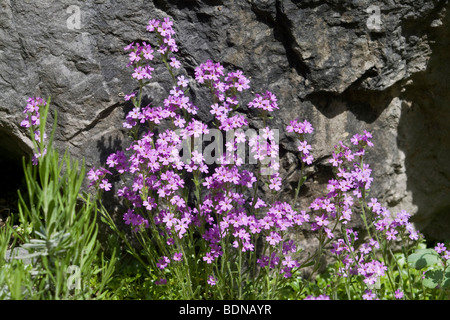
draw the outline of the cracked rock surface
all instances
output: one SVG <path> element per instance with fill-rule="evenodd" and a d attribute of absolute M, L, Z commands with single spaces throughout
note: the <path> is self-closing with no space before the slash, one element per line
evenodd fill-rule
<path fill-rule="evenodd" d="M 327 161 L 336 143 L 364 130 L 372 132 L 375 146 L 367 157 L 375 175 L 371 193 L 393 212 L 404 209 L 413 214 L 417 228 L 432 240 L 450 239 L 450 137 L 449 0 L 254 0 L 246 1 L 190 0 L 119 1 L 109 0 L 78 1 L 74 0 L 0 0 L 0 148 L 2 161 L 17 159 L 30 152 L 30 142 L 25 131 L 19 127 L 27 97 L 33 96 L 52 97 L 52 110 L 58 110 L 57 146 L 80 158 L 85 157 L 87 167 L 103 164 L 109 153 L 128 144 L 122 124 L 127 108 L 122 96 L 136 89 L 123 48 L 133 41 L 150 39 L 145 27 L 149 19 L 169 17 L 175 21 L 180 58 L 184 68 L 181 73 L 192 76 L 194 67 L 208 59 L 220 62 L 229 70 L 240 68 L 250 79 L 253 92 L 269 90 L 277 95 L 280 108 L 269 125 L 280 130 L 283 172 L 287 179 L 284 197 L 289 198 L 298 176 L 290 171 L 296 164 L 295 144 L 283 129 L 293 118 L 308 119 L 316 129 L 310 140 L 316 161 L 310 170 L 299 205 L 306 207 L 313 198 L 324 194 L 330 168 Z M 168 95 L 169 78 L 162 65 L 156 64 L 153 83 L 146 90 L 146 100 L 157 105 Z M 209 100 L 205 100 L 202 91 L 192 87 L 195 103 L 200 107 L 199 120 L 208 121 Z"/>

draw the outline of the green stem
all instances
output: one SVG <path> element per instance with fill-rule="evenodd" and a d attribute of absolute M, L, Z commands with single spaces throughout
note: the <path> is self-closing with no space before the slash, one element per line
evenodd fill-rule
<path fill-rule="evenodd" d="M 302 162 L 300 174 L 300 178 L 298 182 L 297 188 L 295 190 L 295 194 L 294 199 L 291 206 L 293 208 L 295 208 L 297 201 L 299 193 L 301 187 L 304 183 L 306 181 L 306 177 L 303 175 L 304 169 L 305 166 L 303 160 Z"/>
<path fill-rule="evenodd" d="M 147 264 L 141 259 L 140 255 L 135 252 L 135 250 L 123 233 L 118 229 L 114 221 L 102 203 L 101 206 L 100 210 L 102 215 L 108 224 L 122 240 L 125 243 L 133 257 L 134 257 L 141 263 L 144 268 L 147 268 Z"/>
<path fill-rule="evenodd" d="M 242 300 L 242 249 L 240 244 L 238 249 L 239 251 L 238 268 L 238 273 L 239 281 L 238 285 L 239 289 L 239 293 L 238 300 Z"/>
<path fill-rule="evenodd" d="M 184 247 L 180 242 L 179 238 L 176 233 L 176 231 L 172 227 L 173 231 L 174 237 L 177 248 L 181 251 L 185 268 L 187 275 L 188 287 L 189 295 L 190 299 L 195 299 L 194 294 L 192 287 L 192 282 L 190 268 L 189 262 L 189 258 L 186 254 Z M 181 280 L 182 283 L 184 288 L 184 280 Z"/>

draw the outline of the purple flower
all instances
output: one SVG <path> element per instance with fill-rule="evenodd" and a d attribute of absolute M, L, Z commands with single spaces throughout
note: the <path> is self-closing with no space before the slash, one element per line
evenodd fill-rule
<path fill-rule="evenodd" d="M 282 249 L 283 255 L 286 255 L 290 252 L 294 253 L 297 252 L 297 248 L 293 240 L 289 240 L 289 241 L 283 243 L 283 251 Z"/>
<path fill-rule="evenodd" d="M 175 253 L 173 256 L 173 260 L 176 261 L 182 261 L 182 253 Z"/>
<path fill-rule="evenodd" d="M 144 78 L 145 70 L 143 67 L 139 66 L 138 67 L 134 69 L 134 74 L 133 72 L 132 77 L 137 79 L 138 80 L 142 80 Z"/>
<path fill-rule="evenodd" d="M 108 191 L 111 190 L 112 184 L 111 186 L 111 182 L 110 184 L 107 179 L 102 179 L 102 181 L 99 185 L 100 188 L 106 190 L 104 191 Z"/>
<path fill-rule="evenodd" d="M 313 148 L 305 141 L 300 141 L 298 148 L 298 150 L 304 154 L 304 155 L 308 155 L 310 151 Z"/>
<path fill-rule="evenodd" d="M 211 252 L 207 252 L 203 258 L 203 261 L 207 262 L 207 264 L 211 264 L 214 260 L 214 257 L 212 253 Z"/>
<path fill-rule="evenodd" d="M 315 219 L 317 226 L 321 227 L 323 226 L 327 226 L 329 224 L 328 217 L 326 214 L 322 214 L 321 216 L 316 216 Z"/>
<path fill-rule="evenodd" d="M 167 279 L 161 278 L 154 283 L 157 285 L 163 285 L 167 284 Z"/>
<path fill-rule="evenodd" d="M 216 281 L 214 277 L 211 275 L 208 277 L 207 283 L 212 286 L 216 285 Z"/>
<path fill-rule="evenodd" d="M 311 295 L 310 295 L 303 299 L 306 300 L 330 300 L 330 297 L 326 295 L 320 295 L 316 297 L 315 297 Z"/>
<path fill-rule="evenodd" d="M 159 26 L 160 22 L 160 21 L 155 19 L 151 19 L 148 23 L 148 26 L 146 27 L 147 31 L 151 32 L 155 31 L 158 26 Z"/>
<path fill-rule="evenodd" d="M 390 230 L 386 231 L 386 236 L 387 240 L 395 240 L 397 239 L 396 234 L 398 234 L 398 231 L 394 229 L 388 229 Z"/>
<path fill-rule="evenodd" d="M 87 176 L 89 180 L 91 180 L 93 182 L 97 181 L 100 177 L 102 175 L 103 175 L 102 171 L 98 169 L 96 170 L 95 168 L 91 168 L 89 171 Z"/>
<path fill-rule="evenodd" d="M 291 258 L 293 257 L 290 256 L 285 256 L 284 260 L 282 261 L 282 265 L 286 266 L 288 268 L 293 268 L 298 266 L 299 265 L 297 261 Z"/>
<path fill-rule="evenodd" d="M 274 246 L 280 242 L 281 240 L 281 236 L 276 232 L 271 231 L 270 235 L 266 236 L 266 241 L 269 242 L 270 245 Z"/>
<path fill-rule="evenodd" d="M 125 222 L 125 224 L 130 225 L 134 220 L 134 216 L 135 216 L 132 210 L 130 209 L 123 215 L 123 219 Z"/>
<path fill-rule="evenodd" d="M 273 190 L 278 191 L 281 189 L 281 176 L 280 178 L 278 174 L 274 174 L 270 179 L 270 181 L 269 188 Z"/>
<path fill-rule="evenodd" d="M 181 67 L 181 63 L 174 57 L 172 57 L 171 60 L 170 64 L 169 62 L 170 66 L 171 66 L 176 69 L 179 69 Z"/>
<path fill-rule="evenodd" d="M 402 299 L 404 295 L 402 291 L 399 289 L 395 291 L 395 298 L 398 299 Z"/>
<path fill-rule="evenodd" d="M 343 239 L 338 239 L 337 243 L 332 243 L 333 249 L 329 250 L 333 253 L 339 255 L 343 253 L 344 251 L 348 251 L 348 247 Z"/>
<path fill-rule="evenodd" d="M 187 87 L 189 82 L 184 76 L 178 76 L 177 81 L 178 79 L 177 85 L 178 85 L 182 87 Z"/>
<path fill-rule="evenodd" d="M 33 154 L 32 161 L 33 165 L 37 165 L 39 160 L 39 158 L 40 158 L 46 154 L 47 153 L 47 149 L 45 148 L 42 153 L 38 151 Z"/>
<path fill-rule="evenodd" d="M 254 108 L 264 110 L 270 112 L 274 111 L 275 109 L 279 109 L 278 105 L 277 104 L 277 99 L 275 95 L 269 91 L 266 91 L 264 95 L 256 94 L 254 100 L 249 103 L 248 106 L 250 108 Z"/>
<path fill-rule="evenodd" d="M 145 59 L 149 60 L 153 60 L 154 56 L 153 55 L 154 50 L 151 48 L 150 44 L 145 44 L 144 42 L 144 47 L 142 49 L 142 55 Z"/>
<path fill-rule="evenodd" d="M 404 210 L 401 210 L 401 211 L 397 213 L 397 216 L 394 221 L 400 225 L 405 225 L 407 224 L 409 219 L 411 215 Z"/>
<path fill-rule="evenodd" d="M 450 258 L 450 251 L 448 250 L 447 249 L 444 253 L 443 257 L 445 260 L 449 260 Z"/>
<path fill-rule="evenodd" d="M 232 209 L 233 207 L 231 203 L 232 199 L 228 197 L 224 197 L 224 199 L 219 202 L 219 209 L 221 212 L 225 212 Z"/>
<path fill-rule="evenodd" d="M 162 257 L 158 260 L 157 267 L 161 269 L 162 270 L 166 268 L 170 262 L 170 259 L 168 257 L 164 256 Z"/>
<path fill-rule="evenodd" d="M 137 62 L 141 59 L 140 54 L 140 52 L 136 51 L 134 51 L 129 54 L 129 60 L 132 62 Z"/>
<path fill-rule="evenodd" d="M 296 120 L 291 120 L 289 125 L 286 127 L 286 131 L 289 132 L 294 132 L 301 135 L 301 134 L 308 133 L 312 133 L 314 129 L 313 128 L 311 124 L 308 121 L 304 120 L 303 122 L 299 122 L 299 121 L 295 119 Z"/>
<path fill-rule="evenodd" d="M 269 261 L 269 257 L 264 255 L 261 258 L 257 259 L 257 262 L 261 268 L 263 268 L 268 265 Z"/>
<path fill-rule="evenodd" d="M 376 298 L 376 294 L 371 291 L 373 290 L 366 290 L 362 297 L 365 300 L 375 300 Z"/>
<path fill-rule="evenodd" d="M 434 248 L 434 250 L 438 253 L 444 252 L 446 249 L 445 245 L 442 243 L 437 243 L 437 244 Z"/>

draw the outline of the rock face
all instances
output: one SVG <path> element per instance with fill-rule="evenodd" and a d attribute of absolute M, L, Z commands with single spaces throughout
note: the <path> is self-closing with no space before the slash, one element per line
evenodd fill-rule
<path fill-rule="evenodd" d="M 450 239 L 450 170 L 447 162 L 450 158 L 450 122 L 449 5 L 447 0 L 266 0 L 240 1 L 200 0 L 178 1 L 173 0 L 135 1 L 96 0 L 90 1 L 0 0 L 0 161 L 7 164 L 0 169 L 10 173 L 15 162 L 19 167 L 21 156 L 30 153 L 30 142 L 25 131 L 19 128 L 27 98 L 31 96 L 51 97 L 53 109 L 58 111 L 57 145 L 79 157 L 85 157 L 87 166 L 102 164 L 109 153 L 126 144 L 126 132 L 122 127 L 126 106 L 122 96 L 135 89 L 136 83 L 126 65 L 128 57 L 122 49 L 132 41 L 149 39 L 149 33 L 144 29 L 149 19 L 169 17 L 175 22 L 180 58 L 187 75 L 192 76 L 195 67 L 208 59 L 220 62 L 228 69 L 241 69 L 251 80 L 251 87 L 256 92 L 271 91 L 277 95 L 280 108 L 269 125 L 279 130 L 285 174 L 295 163 L 295 148 L 293 140 L 282 130 L 293 118 L 306 119 L 316 128 L 311 140 L 316 161 L 309 175 L 300 205 L 307 206 L 313 197 L 323 194 L 330 169 L 327 161 L 336 143 L 364 130 L 371 131 L 375 148 L 371 149 L 368 160 L 374 172 L 372 195 L 394 212 L 404 209 L 413 214 L 417 228 L 431 240 Z M 147 88 L 146 99 L 159 103 L 168 92 L 168 75 L 157 76 L 163 66 L 155 65 L 155 83 Z M 202 92 L 192 88 L 201 120 L 208 120 L 206 109 L 211 102 L 203 99 Z M 296 174 L 285 178 L 294 185 Z"/>

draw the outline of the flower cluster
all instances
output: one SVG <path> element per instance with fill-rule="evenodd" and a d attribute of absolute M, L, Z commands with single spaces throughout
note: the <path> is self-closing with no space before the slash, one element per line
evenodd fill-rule
<path fill-rule="evenodd" d="M 219 130 L 234 133 L 234 138 L 225 145 L 226 152 L 211 173 L 202 154 L 196 149 L 190 151 L 189 161 L 182 161 L 179 151 L 183 145 L 190 145 L 191 138 L 198 138 L 210 132 L 208 126 L 197 120 L 184 117 L 186 111 L 191 115 L 196 115 L 197 108 L 190 102 L 185 90 L 189 81 L 182 75 L 176 77 L 176 82 L 162 106 L 158 107 L 147 106 L 141 107 L 135 93 L 125 96 L 125 100 L 133 100 L 135 106 L 127 115 L 124 127 L 131 129 L 140 124 L 148 124 L 148 128 L 155 128 L 164 121 L 171 121 L 179 130 L 168 129 L 160 132 L 150 130 L 134 140 L 125 152 L 120 150 L 109 155 L 106 162 L 108 168 L 91 169 L 88 176 L 92 184 L 107 192 L 112 189 L 107 177 L 113 170 L 122 175 L 127 174 L 132 177 L 129 183 L 125 183 L 117 189 L 117 195 L 125 200 L 129 207 L 123 216 L 124 222 L 138 232 L 154 227 L 158 228 L 160 236 L 166 238 L 165 243 L 176 251 L 176 255 L 160 257 L 157 265 L 159 269 L 166 269 L 172 262 L 189 258 L 183 256 L 176 244 L 178 240 L 182 240 L 191 228 L 203 230 L 201 236 L 208 244 L 209 249 L 203 254 L 202 259 L 206 264 L 213 264 L 228 249 L 229 243 L 236 251 L 254 252 L 257 237 L 261 237 L 269 250 L 269 255 L 264 254 L 256 261 L 261 268 L 277 269 L 285 277 L 291 277 L 293 269 L 301 266 L 295 257 L 297 247 L 285 238 L 290 229 L 309 221 L 309 216 L 305 211 L 297 212 L 286 202 L 269 203 L 257 198 L 246 199 L 242 190 L 258 188 L 256 175 L 242 167 L 245 160 L 239 152 L 241 145 L 247 143 L 254 163 L 267 164 L 271 172 L 268 183 L 270 190 L 279 191 L 281 187 L 281 178 L 278 173 L 278 138 L 275 131 L 266 126 L 259 133 L 248 136 L 241 130 L 248 125 L 247 118 L 236 112 L 240 104 L 237 94 L 250 88 L 248 79 L 239 70 L 226 73 L 222 65 L 209 60 L 195 68 L 195 81 L 211 90 L 214 102 L 210 111 Z M 172 23 L 166 19 L 162 23 L 157 20 L 150 20 L 147 30 L 158 33 L 159 50 L 146 43 L 138 44 L 133 43 L 124 49 L 129 51 L 129 64 L 134 70 L 132 77 L 138 80 L 151 79 L 152 68 L 149 64 L 153 58 L 153 50 L 159 51 L 166 59 L 168 51 L 177 52 L 173 36 Z M 208 191 L 196 206 L 192 206 L 183 195 L 186 174 L 203 175 L 200 186 Z M 278 109 L 276 96 L 267 90 L 262 96 L 258 94 L 247 106 L 268 112 Z M 312 126 L 304 121 L 303 133 L 312 133 Z M 215 285 L 214 275 L 209 275 L 208 284 Z M 303 154 L 309 156 L 309 150 L 304 149 Z"/>
<path fill-rule="evenodd" d="M 260 134 L 252 135 L 254 136 L 249 137 L 249 147 L 251 152 L 250 154 L 253 158 L 264 166 L 260 168 L 261 172 L 260 173 L 264 175 L 271 175 L 269 188 L 271 189 L 280 190 L 281 185 L 281 181 L 278 173 L 279 169 L 279 149 L 278 140 L 275 136 L 275 131 L 269 128 L 270 127 L 266 127 L 261 130 Z"/>
<path fill-rule="evenodd" d="M 171 70 L 180 68 L 181 64 L 175 57 L 170 57 L 170 61 L 168 61 L 169 53 L 174 53 L 178 51 L 178 47 L 174 38 L 175 32 L 173 28 L 173 22 L 168 18 L 164 18 L 163 21 L 153 19 L 149 21 L 147 28 L 148 32 L 156 32 L 158 40 L 158 48 L 154 47 L 150 44 L 146 42 L 138 43 L 133 42 L 124 48 L 125 51 L 130 51 L 128 66 L 133 68 L 132 78 L 140 81 L 151 80 L 154 69 L 149 63 L 154 59 L 155 49 L 160 54 Z M 187 86 L 187 80 L 181 75 L 178 79 L 178 85 L 173 87 L 171 94 L 164 102 L 165 108 L 147 106 L 141 109 L 138 101 L 136 101 L 136 95 L 135 91 L 124 96 L 126 101 L 132 100 L 135 104 L 135 108 L 128 113 L 124 127 L 129 129 L 135 126 L 138 122 L 141 123 L 148 121 L 158 124 L 163 119 L 170 117 L 175 117 L 174 110 L 178 108 L 184 109 L 191 113 L 195 114 L 198 108 L 188 101 L 190 100 L 181 89 Z M 177 120 L 181 118 L 178 115 Z"/>
<path fill-rule="evenodd" d="M 257 218 L 253 215 L 248 214 L 243 208 L 244 202 L 241 195 L 233 193 L 229 195 L 219 192 L 214 196 L 208 196 L 205 200 L 201 208 L 201 214 L 207 217 L 205 220 L 210 222 L 211 227 L 204 233 L 203 238 L 209 243 L 210 251 L 206 253 L 204 259 L 207 263 L 211 263 L 222 255 L 223 250 L 222 246 L 232 242 L 233 247 L 243 252 L 256 250 L 253 240 L 260 234 L 264 240 L 265 245 L 272 254 L 268 255 L 263 254 L 257 262 L 262 269 L 267 266 L 271 269 L 276 269 L 281 260 L 281 271 L 285 277 L 290 277 L 292 269 L 300 266 L 299 262 L 292 256 L 297 252 L 297 248 L 292 240 L 286 241 L 284 237 L 288 234 L 290 229 L 301 225 L 309 220 L 309 216 L 303 211 L 300 213 L 295 212 L 289 204 L 284 202 L 276 202 L 271 205 L 269 205 L 259 198 L 256 204 L 256 209 L 265 208 L 261 217 Z M 217 213 L 221 215 L 219 223 L 215 223 L 211 214 Z"/>
<path fill-rule="evenodd" d="M 157 34 L 158 45 L 153 46 L 147 43 L 132 43 L 124 49 L 129 52 L 129 66 L 133 67 L 132 77 L 139 82 L 140 90 L 137 97 L 135 91 L 124 97 L 134 102 L 134 108 L 126 115 L 125 128 L 136 129 L 134 139 L 125 151 L 117 151 L 109 155 L 106 162 L 108 168 L 90 169 L 88 177 L 92 184 L 105 191 L 113 190 L 108 178 L 114 172 L 127 177 L 117 189 L 117 194 L 129 207 L 123 215 L 124 223 L 140 234 L 151 233 L 159 247 L 155 265 L 162 273 L 157 283 L 167 283 L 164 269 L 179 266 L 179 262 L 201 264 L 206 272 L 201 278 L 212 287 L 225 280 L 218 272 L 226 265 L 223 261 L 241 259 L 243 255 L 256 257 L 251 262 L 261 272 L 286 278 L 290 277 L 302 266 L 298 256 L 300 249 L 287 237 L 295 227 L 308 227 L 317 234 L 323 248 L 330 243 L 331 253 L 339 260 L 339 274 L 342 278 L 359 276 L 367 288 L 361 298 L 376 299 L 376 285 L 388 270 L 384 260 L 380 260 L 375 253 L 380 248 L 379 237 L 392 242 L 409 238 L 412 242 L 420 238 L 409 221 L 410 216 L 405 210 L 393 215 L 374 198 L 366 204 L 366 197 L 373 181 L 371 167 L 362 161 L 367 148 L 373 146 L 371 133 L 355 134 L 351 139 L 351 147 L 339 142 L 328 162 L 335 172 L 335 177 L 328 181 L 326 195 L 311 202 L 308 210 L 296 210 L 290 203 L 276 200 L 275 196 L 282 188 L 282 178 L 279 173 L 279 149 L 277 132 L 266 125 L 268 113 L 278 109 L 277 97 L 269 91 L 256 95 L 247 105 L 249 109 L 256 109 L 264 124 L 260 132 L 248 135 L 242 130 L 248 126 L 248 121 L 238 110 L 241 105 L 239 94 L 250 88 L 249 81 L 240 70 L 227 73 L 222 64 L 208 60 L 195 68 L 194 81 L 210 90 L 213 102 L 209 104 L 215 129 L 233 137 L 223 145 L 225 150 L 213 167 L 206 163 L 204 155 L 194 144 L 197 139 L 209 134 L 212 129 L 207 124 L 195 119 L 198 109 L 190 100 L 188 94 L 189 80 L 183 75 L 176 75 L 181 65 L 177 58 L 168 55 L 178 51 L 174 36 L 173 24 L 168 18 L 161 21 L 152 19 L 146 29 Z M 155 51 L 159 52 L 175 83 L 161 106 L 140 106 L 142 89 L 154 70 L 150 65 Z M 301 170 L 314 162 L 312 147 L 304 136 L 315 131 L 310 122 L 294 119 L 284 130 L 297 138 Z M 358 232 L 349 227 L 356 211 L 360 212 L 370 236 L 356 247 Z M 263 200 L 256 195 L 263 176 L 267 176 L 265 181 L 274 198 Z M 246 167 L 242 146 L 248 147 L 250 164 L 258 164 L 256 175 Z M 203 242 L 187 255 L 184 250 L 191 246 L 193 233 Z M 257 256 L 256 243 L 262 243 L 262 250 Z M 448 251 L 439 244 L 438 249 L 448 256 Z M 169 125 L 170 129 L 161 129 L 163 123 Z M 395 296 L 400 299 L 403 292 L 397 291 Z M 355 210 L 355 202 L 363 204 Z M 231 273 L 241 275 L 240 269 Z M 318 299 L 330 299 L 324 295 Z"/>
<path fill-rule="evenodd" d="M 112 187 L 112 185 L 108 180 L 106 177 L 107 174 L 111 174 L 112 173 L 104 168 L 97 169 L 93 168 L 91 168 L 88 173 L 87 177 L 90 182 L 89 187 L 96 185 L 101 189 L 102 189 L 106 191 L 110 191 Z"/>
<path fill-rule="evenodd" d="M 368 288 L 364 294 L 362 299 L 376 299 L 375 285 L 379 282 L 380 278 L 385 276 L 387 268 L 383 260 L 376 256 L 376 252 L 380 247 L 379 239 L 384 239 L 391 242 L 396 241 L 403 241 L 407 238 L 412 241 L 418 240 L 420 236 L 409 220 L 410 214 L 403 210 L 394 215 L 386 208 L 381 205 L 376 198 L 371 198 L 369 203 L 365 204 L 365 198 L 373 180 L 370 167 L 362 161 L 367 147 L 372 147 L 371 136 L 370 132 L 364 131 L 364 135 L 356 134 L 351 139 L 352 147 L 347 146 L 341 141 L 335 146 L 335 150 L 329 162 L 335 171 L 335 177 L 329 180 L 327 186 L 328 194 L 324 197 L 319 197 L 312 201 L 310 207 L 312 217 L 310 226 L 312 231 L 321 232 L 331 241 L 331 251 L 341 263 L 338 276 L 345 277 L 359 276 Z M 344 234 L 340 236 L 335 232 L 338 222 L 343 226 L 348 226 L 352 220 L 355 208 L 354 204 L 358 201 L 363 203 L 362 215 L 371 236 L 356 248 L 355 244 L 358 239 L 358 233 L 351 228 L 346 227 Z M 308 125 L 301 125 L 296 121 L 292 121 L 286 131 L 297 133 L 300 139 Z M 301 142 L 298 151 L 308 151 Z M 399 291 L 395 294 L 399 297 L 403 294 Z M 370 221 L 366 220 L 369 215 L 371 217 Z"/>
<path fill-rule="evenodd" d="M 363 136 L 355 135 L 352 140 L 356 141 L 359 148 L 353 151 L 342 142 L 335 146 L 335 151 L 332 155 L 332 159 L 329 161 L 336 170 L 336 178 L 330 179 L 327 185 L 327 196 L 317 198 L 311 203 L 310 208 L 315 214 L 314 222 L 312 224 L 312 230 L 318 230 L 323 229 L 330 239 L 335 237 L 328 226 L 331 220 L 336 219 L 343 224 L 347 224 L 351 220 L 353 211 L 352 210 L 355 200 L 361 198 L 364 192 L 368 191 L 372 182 L 371 171 L 368 165 L 360 161 L 365 151 L 365 147 L 371 144 L 368 138 L 369 132 Z M 360 142 L 365 140 L 365 144 Z"/>
<path fill-rule="evenodd" d="M 40 97 L 31 97 L 27 100 L 27 104 L 23 111 L 26 115 L 25 119 L 21 122 L 21 126 L 28 128 L 31 127 L 38 127 L 40 123 L 40 108 L 46 105 L 46 101 L 44 100 Z"/>
<path fill-rule="evenodd" d="M 434 249 L 437 253 L 441 255 L 441 257 L 447 261 L 448 260 L 450 260 L 450 252 L 443 243 L 437 243 L 437 244 L 434 248 Z"/>
<path fill-rule="evenodd" d="M 162 54 L 166 54 L 168 50 L 172 52 L 178 52 L 178 47 L 174 38 L 172 37 L 175 35 L 175 31 L 173 28 L 173 22 L 168 18 L 164 18 L 163 21 L 156 19 L 151 19 L 148 23 L 147 28 L 146 26 L 147 31 L 152 32 L 156 31 L 160 40 L 160 43 L 158 51 Z"/>
<path fill-rule="evenodd" d="M 209 88 L 214 96 L 215 103 L 212 104 L 210 112 L 214 117 L 219 125 L 218 126 L 220 130 L 228 131 L 240 128 L 244 126 L 248 125 L 247 119 L 242 115 L 238 114 L 233 114 L 233 111 L 237 109 L 239 105 L 239 101 L 236 94 L 250 88 L 248 84 L 249 80 L 245 77 L 241 71 L 230 72 L 225 75 L 224 67 L 220 63 L 216 63 L 211 60 L 206 61 L 195 68 L 195 80 L 199 83 Z"/>
<path fill-rule="evenodd" d="M 256 96 L 253 101 L 251 101 L 248 105 L 249 108 L 270 112 L 274 111 L 275 109 L 279 109 L 277 102 L 277 99 L 275 95 L 269 91 L 267 91 L 263 94 L 256 94 Z"/>
<path fill-rule="evenodd" d="M 151 79 L 154 68 L 149 65 L 148 62 L 152 61 L 154 57 L 153 55 L 154 51 L 151 45 L 144 42 L 142 44 L 133 42 L 123 49 L 126 51 L 131 51 L 129 54 L 129 62 L 127 66 L 132 66 L 134 70 L 132 77 L 138 80 Z"/>
<path fill-rule="evenodd" d="M 25 118 L 20 125 L 31 130 L 35 149 L 32 159 L 33 164 L 37 166 L 38 159 L 46 154 L 46 148 L 42 145 L 46 138 L 45 132 L 43 132 L 41 138 L 41 133 L 40 126 L 41 120 L 40 118 L 42 109 L 47 105 L 47 102 L 40 97 L 31 97 L 27 100 L 27 104 L 24 109 L 24 113 L 26 114 Z"/>
<path fill-rule="evenodd" d="M 286 128 L 286 132 L 291 133 L 295 133 L 295 134 L 299 141 L 298 150 L 301 154 L 302 161 L 308 165 L 313 164 L 311 163 L 315 160 L 310 152 L 312 148 L 304 138 L 304 134 L 309 134 L 313 133 L 314 129 L 311 124 L 306 120 L 300 122 L 296 119 L 290 121 L 290 124 Z"/>
<path fill-rule="evenodd" d="M 377 231 L 382 232 L 387 240 L 392 241 L 401 239 L 406 232 L 410 240 L 419 240 L 419 233 L 415 229 L 413 225 L 408 219 L 412 216 L 408 213 L 404 209 L 397 213 L 395 217 L 392 215 L 388 209 L 380 205 L 380 204 L 376 198 L 371 198 L 371 200 L 368 204 L 368 206 L 372 211 L 375 215 L 374 221 L 373 223 Z"/>

